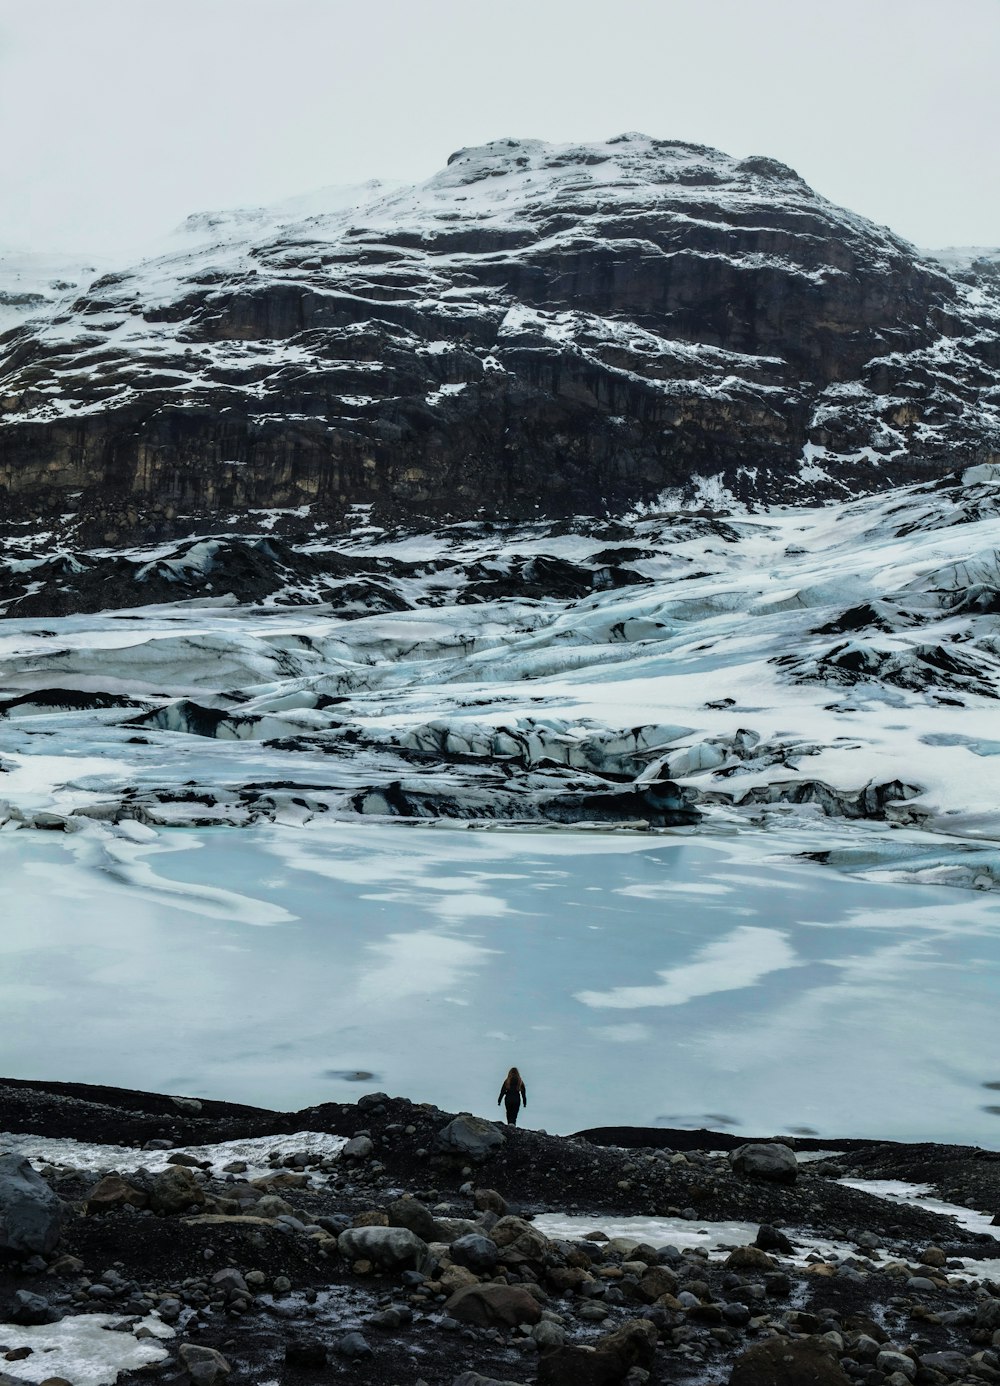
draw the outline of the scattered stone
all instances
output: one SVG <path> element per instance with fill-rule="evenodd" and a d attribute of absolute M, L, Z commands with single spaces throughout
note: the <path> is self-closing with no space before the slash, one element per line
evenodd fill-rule
<path fill-rule="evenodd" d="M 367 1160 L 373 1155 L 375 1147 L 370 1137 L 361 1135 L 348 1140 L 341 1152 L 341 1157 L 352 1160 Z"/>

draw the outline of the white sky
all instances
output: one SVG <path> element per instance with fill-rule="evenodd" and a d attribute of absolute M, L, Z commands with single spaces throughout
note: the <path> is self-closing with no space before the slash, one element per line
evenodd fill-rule
<path fill-rule="evenodd" d="M 738 156 L 767 154 L 791 165 L 817 190 L 926 246 L 1000 244 L 1000 188 L 996 152 L 1000 118 L 1000 0 L 490 0 L 32 0 L 0 0 L 0 130 L 3 148 L 0 246 L 122 253 L 155 239 L 192 211 L 264 203 L 319 187 L 380 177 L 416 181 L 431 175 L 454 149 L 516 134 L 562 141 L 600 139 L 628 130 L 712 145 Z"/>

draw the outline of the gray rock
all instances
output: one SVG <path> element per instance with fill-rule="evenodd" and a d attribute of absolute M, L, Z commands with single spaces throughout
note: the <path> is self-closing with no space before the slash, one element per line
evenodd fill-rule
<path fill-rule="evenodd" d="M 348 1140 L 341 1152 L 342 1158 L 361 1160 L 369 1159 L 374 1154 L 374 1144 L 370 1137 L 361 1135 Z"/>
<path fill-rule="evenodd" d="M 181 1110 L 190 1113 L 198 1113 L 202 1111 L 202 1103 L 199 1099 L 177 1096 L 171 1096 L 170 1100 Z"/>
<path fill-rule="evenodd" d="M 499 1250 L 495 1242 L 488 1238 L 477 1234 L 461 1236 L 451 1244 L 449 1254 L 454 1262 L 478 1274 L 491 1274 L 497 1266 Z"/>
<path fill-rule="evenodd" d="M 506 1215 L 509 1211 L 506 1201 L 497 1191 L 486 1188 L 479 1188 L 474 1191 L 473 1198 L 474 1207 L 479 1211 L 492 1213 L 499 1217 Z"/>
<path fill-rule="evenodd" d="M 221 1353 L 211 1348 L 189 1343 L 182 1343 L 177 1351 L 182 1364 L 194 1381 L 198 1381 L 198 1386 L 210 1386 L 221 1377 L 229 1376 L 231 1370 L 230 1363 Z"/>
<path fill-rule="evenodd" d="M 12 1154 L 0 1157 L 0 1251 L 16 1253 L 49 1253 L 55 1246 L 61 1233 L 63 1206 L 58 1196 L 23 1157 Z"/>
<path fill-rule="evenodd" d="M 338 1250 L 346 1260 L 369 1260 L 382 1269 L 388 1270 L 419 1269 L 428 1258 L 428 1246 L 421 1238 L 407 1228 L 371 1226 L 348 1229 L 338 1237 Z"/>
<path fill-rule="evenodd" d="M 532 1337 L 540 1351 L 549 1348 L 560 1347 L 566 1340 L 566 1331 L 559 1325 L 547 1320 L 543 1320 L 532 1328 Z"/>
<path fill-rule="evenodd" d="M 977 1308 L 972 1330 L 992 1333 L 1000 1328 L 1000 1300 L 989 1299 L 982 1302 Z"/>
<path fill-rule="evenodd" d="M 269 1194 L 261 1197 L 253 1203 L 252 1211 L 254 1216 L 271 1219 L 275 1219 L 285 1216 L 294 1216 L 295 1211 L 292 1205 L 278 1195 Z"/>
<path fill-rule="evenodd" d="M 443 1150 L 477 1160 L 485 1159 L 504 1144 L 505 1138 L 495 1123 L 464 1112 L 452 1120 L 438 1133 L 438 1144 Z"/>
<path fill-rule="evenodd" d="M 412 1197 L 403 1197 L 390 1204 L 386 1210 L 390 1226 L 407 1228 L 426 1242 L 440 1240 L 438 1227 L 429 1209 L 418 1200 Z"/>
<path fill-rule="evenodd" d="M 250 1293 L 246 1279 L 238 1269 L 231 1267 L 218 1270 L 211 1278 L 212 1285 L 231 1295 L 239 1294 L 245 1296 Z"/>
<path fill-rule="evenodd" d="M 915 1379 L 917 1372 L 917 1363 L 910 1357 L 902 1353 L 890 1350 L 881 1350 L 876 1360 L 875 1365 L 878 1370 L 887 1376 L 897 1372 L 902 1373 L 910 1382 Z"/>
<path fill-rule="evenodd" d="M 361 1333 L 354 1331 L 346 1334 L 335 1342 L 334 1350 L 340 1355 L 353 1360 L 363 1357 L 369 1357 L 373 1355 L 371 1347 Z"/>
<path fill-rule="evenodd" d="M 787 1146 L 780 1143 L 760 1143 L 741 1146 L 730 1153 L 729 1160 L 734 1172 L 748 1177 L 772 1182 L 788 1184 L 795 1182 L 798 1176 L 798 1163 L 794 1152 Z"/>
<path fill-rule="evenodd" d="M 522 1287 L 497 1284 L 477 1284 L 457 1290 L 445 1303 L 444 1313 L 459 1321 L 482 1327 L 502 1326 L 513 1327 L 523 1324 L 537 1325 L 541 1318 L 541 1310 L 538 1302 L 528 1290 Z"/>
<path fill-rule="evenodd" d="M 927 1277 L 923 1276 L 912 1276 L 907 1279 L 906 1284 L 907 1288 L 924 1292 L 937 1292 L 939 1288 L 935 1282 Z"/>
<path fill-rule="evenodd" d="M 24 1290 L 16 1290 L 15 1295 L 12 1316 L 14 1322 L 23 1325 L 40 1325 L 55 1322 L 60 1318 L 60 1314 L 43 1296 Z"/>
<path fill-rule="evenodd" d="M 189 1169 L 183 1166 L 172 1166 L 152 1179 L 150 1190 L 150 1205 L 154 1211 L 170 1214 L 175 1214 L 185 1211 L 193 1205 L 202 1206 L 205 1202 L 205 1194 L 201 1184 Z"/>
<path fill-rule="evenodd" d="M 768 1224 L 761 1224 L 754 1245 L 765 1252 L 776 1252 L 786 1255 L 793 1254 L 794 1250 L 793 1244 L 786 1235 L 779 1230 Z"/>
<path fill-rule="evenodd" d="M 970 1365 L 967 1358 L 961 1353 L 956 1351 L 941 1351 L 924 1354 L 919 1358 L 921 1367 L 938 1372 L 950 1379 L 958 1379 L 967 1375 Z"/>

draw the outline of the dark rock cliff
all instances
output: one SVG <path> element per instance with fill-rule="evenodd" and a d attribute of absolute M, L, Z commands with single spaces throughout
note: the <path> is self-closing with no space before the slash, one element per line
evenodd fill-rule
<path fill-rule="evenodd" d="M 231 224 L 193 223 L 179 252 L 100 279 L 49 317 L 0 336 L 0 505 L 10 519 L 77 513 L 94 539 L 166 533 L 183 517 L 309 506 L 311 518 L 335 521 L 353 504 L 369 504 L 388 518 L 597 513 L 678 490 L 759 502 L 798 502 L 885 487 L 1000 457 L 1000 281 L 987 264 L 955 276 L 892 234 L 818 197 L 788 168 L 764 157 L 736 160 L 710 149 L 632 135 L 589 147 L 507 140 L 459 153 L 427 184 L 394 192 L 368 188 L 334 211 L 285 223 L 250 216 Z"/>

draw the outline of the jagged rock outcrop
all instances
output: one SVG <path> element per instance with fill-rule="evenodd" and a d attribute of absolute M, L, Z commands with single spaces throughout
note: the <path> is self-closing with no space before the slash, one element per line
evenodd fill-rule
<path fill-rule="evenodd" d="M 351 504 L 371 504 L 384 516 L 421 517 L 595 513 L 714 478 L 745 501 L 792 501 L 871 490 L 1000 457 L 1000 284 L 989 260 L 948 271 L 889 232 L 820 198 L 791 170 L 765 157 L 739 160 L 703 147 L 628 134 L 602 144 L 569 147 L 509 139 L 455 154 L 443 171 L 415 189 L 360 189 L 330 212 L 276 226 L 273 214 L 190 227 L 187 248 L 127 273 L 105 275 L 50 317 L 0 335 L 0 496 L 3 511 L 21 519 L 77 512 L 88 541 L 171 532 L 181 517 L 307 506 L 314 519 L 338 520 Z"/>

